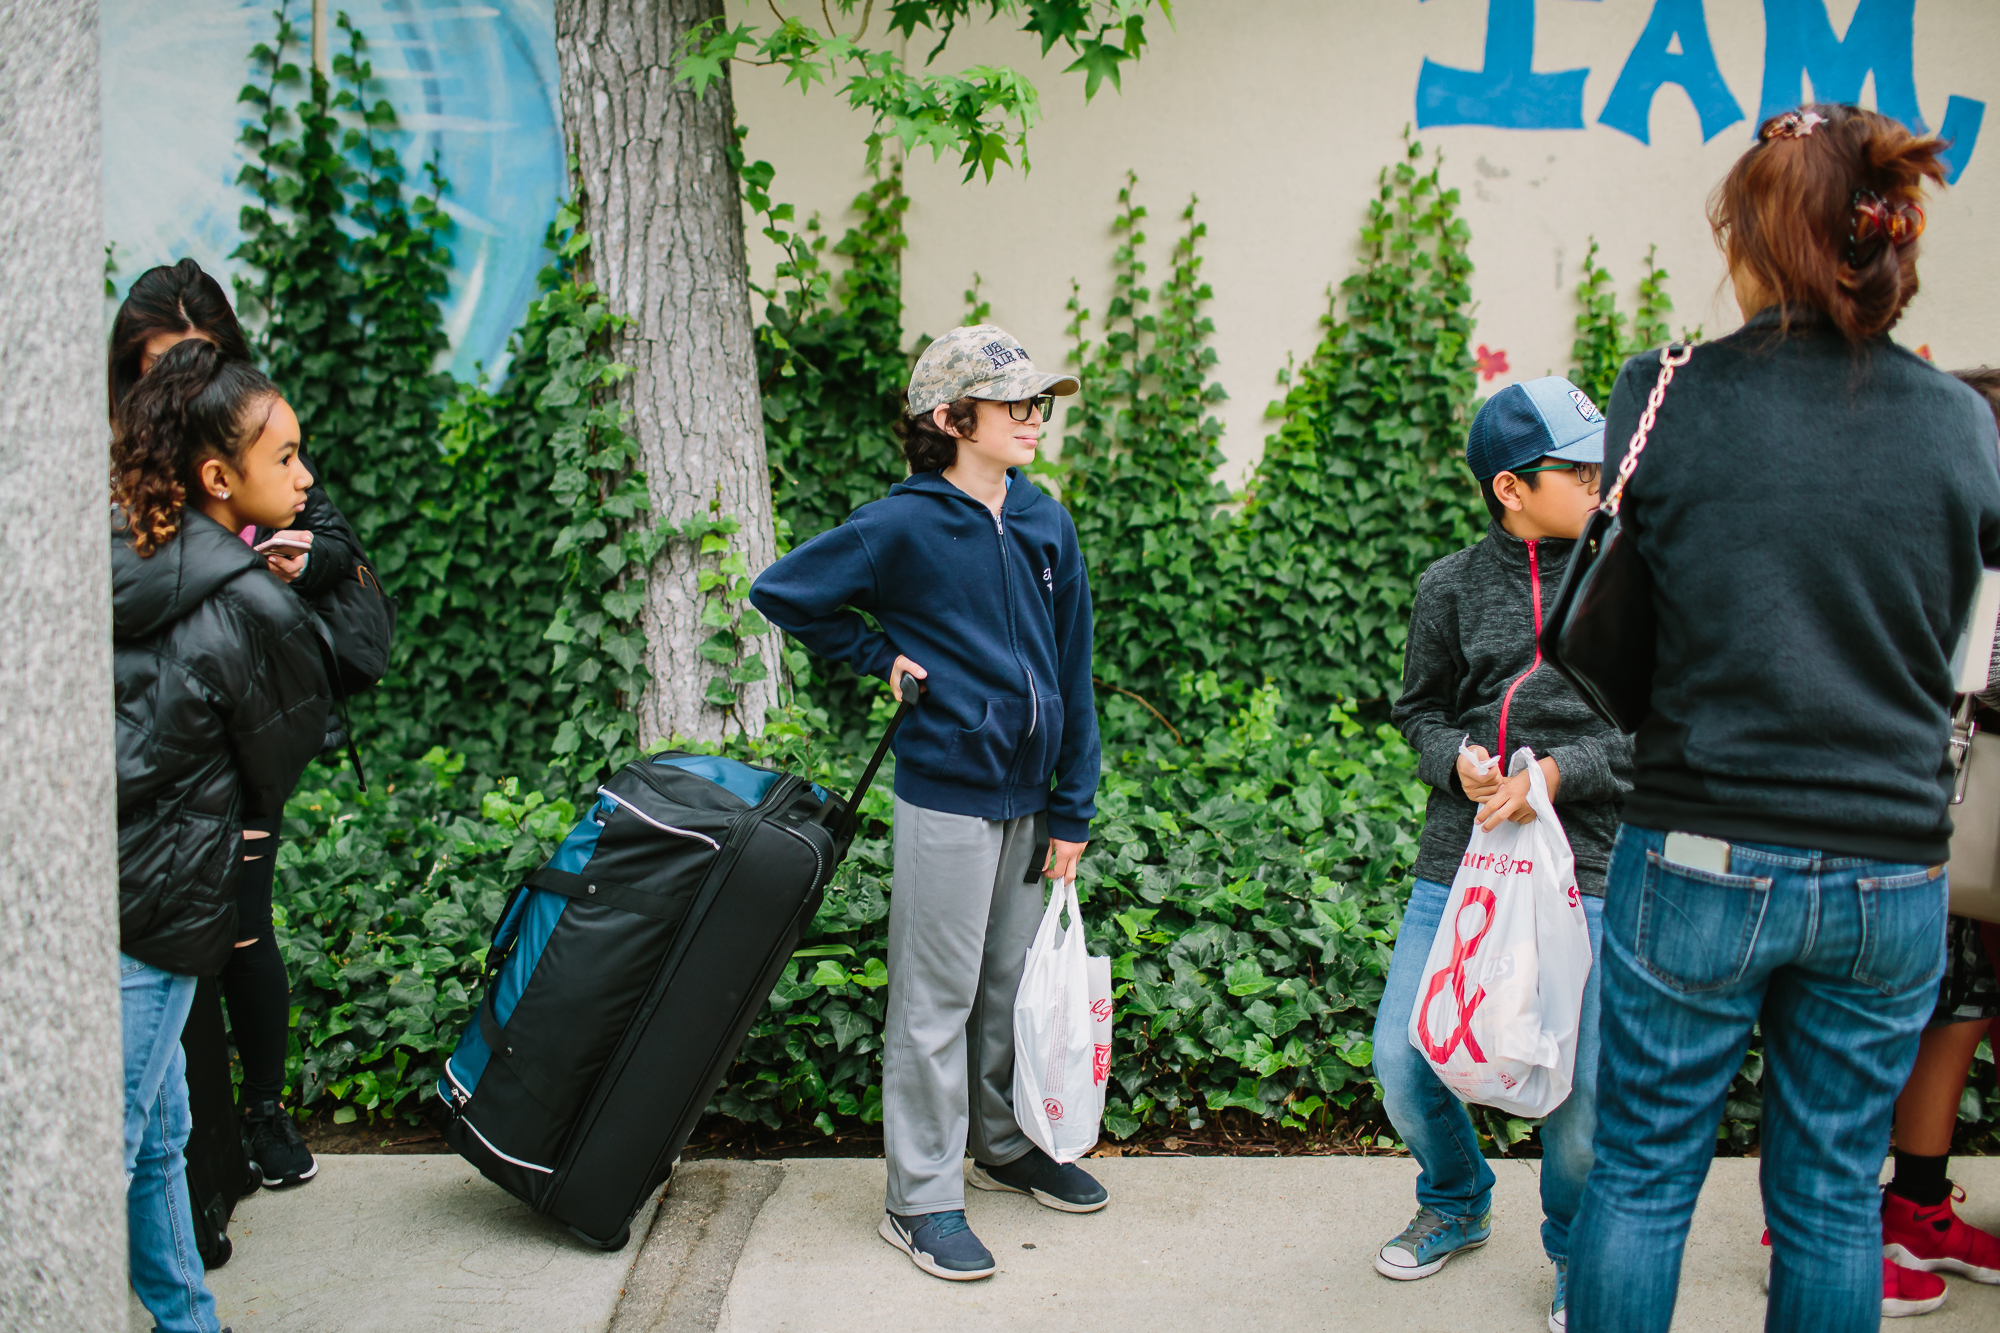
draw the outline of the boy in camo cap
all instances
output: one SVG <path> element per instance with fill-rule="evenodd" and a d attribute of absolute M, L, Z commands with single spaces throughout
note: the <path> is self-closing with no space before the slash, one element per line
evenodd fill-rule
<path fill-rule="evenodd" d="M 1026 1193 L 1053 1209 L 1089 1213 L 1107 1203 L 1107 1191 L 1076 1165 L 1056 1163 L 1022 1133 L 1013 1109 L 1013 1001 L 1044 903 L 1041 878 L 1070 879 L 1087 840 L 1100 764 L 1091 670 L 1092 600 L 1074 526 L 1067 512 L 1020 471 L 1034 461 L 1054 397 L 1078 392 L 1076 377 L 1039 371 L 1017 340 L 993 325 L 958 328 L 931 344 L 912 370 L 905 417 L 896 425 L 912 476 L 766 570 L 750 593 L 755 606 L 820 656 L 888 680 L 898 697 L 905 672 L 923 681 L 923 700 L 898 730 L 883 1103 L 888 1192 L 880 1234 L 933 1276 L 962 1281 L 991 1275 L 995 1262 L 965 1222 L 963 1157 L 970 1144 L 976 1188 Z M 1045 1114 L 1098 1115 L 1102 1085 L 1055 1103 Z"/>

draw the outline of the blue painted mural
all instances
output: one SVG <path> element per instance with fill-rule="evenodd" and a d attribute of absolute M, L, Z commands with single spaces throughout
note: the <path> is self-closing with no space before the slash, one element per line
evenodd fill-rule
<path fill-rule="evenodd" d="M 453 371 L 470 378 L 477 362 L 497 371 L 545 259 L 540 243 L 565 184 L 551 0 L 337 0 L 367 38 L 381 93 L 395 106 L 402 126 L 400 149 L 412 168 L 436 154 L 451 185 L 444 206 L 455 222 L 454 269 L 445 314 L 455 351 Z M 272 0 L 101 0 L 107 237 L 114 243 L 120 288 L 146 268 L 190 253 L 218 274 L 235 271 L 228 257 L 242 239 L 236 217 L 248 198 L 234 183 L 245 159 L 236 139 L 246 118 L 235 94 L 249 79 L 248 52 L 275 32 Z M 310 31 L 310 4 L 293 0 L 290 13 L 302 32 Z"/>
<path fill-rule="evenodd" d="M 1930 129 L 1919 108 L 1914 65 L 1914 0 L 1861 0 L 1844 34 L 1836 34 L 1825 0 L 1763 0 L 1765 47 L 1757 123 L 1802 101 L 1808 80 L 1818 100 L 1848 103 L 1859 98 L 1866 77 L 1873 73 L 1878 109 L 1923 134 Z M 1477 125 L 1526 130 L 1584 129 L 1585 68 L 1543 73 L 1533 70 L 1537 0 L 1488 0 L 1483 65 L 1475 71 L 1424 61 L 1416 85 L 1417 126 Z M 1703 0 L 1655 0 L 1646 27 L 1627 56 L 1597 122 L 1650 143 L 1648 123 L 1654 98 L 1667 84 L 1680 88 L 1697 112 L 1704 142 L 1745 119 L 1742 107 L 1724 80 L 1714 54 Z M 1983 118 L 1983 101 L 1951 94 L 1937 133 L 1948 142 L 1949 180 L 1956 182 L 1973 157 Z"/>

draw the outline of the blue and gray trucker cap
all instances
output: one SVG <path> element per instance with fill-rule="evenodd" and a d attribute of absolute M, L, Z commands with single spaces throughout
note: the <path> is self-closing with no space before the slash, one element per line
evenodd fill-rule
<path fill-rule="evenodd" d="M 1466 462 L 1477 479 L 1488 480 L 1503 471 L 1514 471 L 1547 455 L 1563 461 L 1603 463 L 1605 418 L 1585 392 L 1561 376 L 1549 376 L 1508 386 L 1487 400 L 1476 416 L 1465 447 Z"/>

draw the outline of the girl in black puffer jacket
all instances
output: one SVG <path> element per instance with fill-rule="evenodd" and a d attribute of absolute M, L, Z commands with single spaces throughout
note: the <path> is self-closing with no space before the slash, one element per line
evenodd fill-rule
<path fill-rule="evenodd" d="M 252 524 L 283 528 L 303 506 L 311 478 L 298 460 L 298 421 L 267 378 L 199 339 L 171 348 L 121 406 L 112 448 L 112 548 L 122 979 L 125 1034 L 128 1219 L 133 1286 L 162 1329 L 214 1333 L 217 1323 L 193 1240 L 182 1150 L 190 1127 L 181 1037 L 197 975 L 216 973 L 228 961 L 237 936 L 235 899 L 242 872 L 245 822 L 276 818 L 306 765 L 321 748 L 329 700 L 320 646 L 305 606 L 236 534 Z"/>
<path fill-rule="evenodd" d="M 245 819 L 246 856 L 237 903 L 236 944 L 218 974 L 227 1010 L 230 1038 L 241 1064 L 240 1121 L 259 1180 L 268 1187 L 297 1185 L 315 1176 L 317 1165 L 283 1106 L 290 1018 L 289 979 L 273 928 L 272 899 L 281 820 L 275 804 L 269 819 Z M 129 395 L 169 350 L 190 338 L 211 343 L 227 361 L 251 362 L 250 347 L 219 283 L 190 258 L 145 271 L 133 284 L 113 323 L 108 366 L 109 407 L 114 424 Z M 361 546 L 351 527 L 320 484 L 306 489 L 304 508 L 261 536 L 306 546 L 305 552 L 275 548 L 264 554 L 271 571 L 312 607 L 339 585 L 355 579 Z M 336 714 L 329 714 L 328 752 L 347 742 Z M 317 478 L 317 471 L 301 452 L 298 462 Z M 203 1125 L 197 1124 L 197 1141 L 203 1141 Z"/>

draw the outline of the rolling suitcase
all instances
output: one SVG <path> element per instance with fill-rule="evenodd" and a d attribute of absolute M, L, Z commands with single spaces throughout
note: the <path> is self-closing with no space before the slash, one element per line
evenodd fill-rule
<path fill-rule="evenodd" d="M 182 1036 L 192 1127 L 185 1150 L 186 1172 L 196 1247 L 206 1269 L 215 1269 L 228 1262 L 233 1248 L 226 1230 L 237 1200 L 260 1187 L 259 1177 L 251 1168 L 237 1118 L 229 1051 L 216 977 L 201 977 Z"/>
<path fill-rule="evenodd" d="M 629 763 L 599 788 L 597 800 L 548 862 L 516 889 L 494 930 L 478 1014 L 445 1064 L 439 1126 L 451 1146 L 497 1184 L 594 1246 L 615 1251 L 629 1240 L 629 1221 L 664 1180 L 797 946 L 854 834 L 859 805 L 918 689 L 905 677 L 904 699 L 854 792 L 845 802 L 803 779 L 717 757 L 670 753 Z"/>

